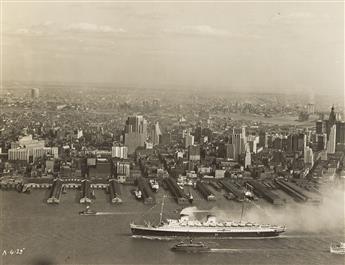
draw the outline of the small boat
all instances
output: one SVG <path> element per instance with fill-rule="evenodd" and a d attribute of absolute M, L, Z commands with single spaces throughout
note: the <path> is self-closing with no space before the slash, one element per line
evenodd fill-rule
<path fill-rule="evenodd" d="M 206 252 L 210 250 L 210 249 L 207 245 L 202 242 L 193 243 L 191 239 L 189 243 L 184 243 L 183 241 L 175 245 L 171 248 L 172 251 L 187 252 Z"/>
<path fill-rule="evenodd" d="M 95 211 L 91 210 L 89 206 L 87 206 L 85 210 L 79 212 L 79 215 L 86 215 L 88 216 L 93 215 L 91 216 L 95 215 L 97 215 L 99 214 Z"/>
<path fill-rule="evenodd" d="M 334 254 L 343 254 L 344 256 L 345 252 L 345 242 L 340 242 L 338 243 L 332 243 L 330 247 L 330 252 Z"/>

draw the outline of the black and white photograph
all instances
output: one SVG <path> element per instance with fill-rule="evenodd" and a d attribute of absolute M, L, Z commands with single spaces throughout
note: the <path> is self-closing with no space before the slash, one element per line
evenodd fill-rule
<path fill-rule="evenodd" d="M 345 149 L 344 0 L 241 0 L 0 0 L 0 265 L 212 265 L 345 265 Z"/>

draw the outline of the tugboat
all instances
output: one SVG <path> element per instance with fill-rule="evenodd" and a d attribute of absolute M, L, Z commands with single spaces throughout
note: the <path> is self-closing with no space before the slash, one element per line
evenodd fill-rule
<path fill-rule="evenodd" d="M 79 212 L 79 215 L 84 215 L 89 216 L 98 215 L 98 214 L 97 212 L 90 209 L 90 206 L 86 206 L 86 209 L 82 211 Z"/>
<path fill-rule="evenodd" d="M 345 252 L 345 242 L 340 242 L 338 243 L 332 243 L 330 247 L 330 252 L 334 254 L 343 254 L 344 256 Z"/>
<path fill-rule="evenodd" d="M 192 238 L 189 243 L 185 243 L 182 241 L 171 248 L 172 251 L 185 252 L 206 252 L 210 250 L 210 249 L 207 245 L 202 242 L 193 243 Z"/>

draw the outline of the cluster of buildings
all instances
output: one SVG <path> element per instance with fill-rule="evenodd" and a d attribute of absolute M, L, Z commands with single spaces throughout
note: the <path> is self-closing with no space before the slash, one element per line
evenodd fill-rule
<path fill-rule="evenodd" d="M 25 123 L 27 119 L 23 120 L 26 130 L 18 130 L 15 139 L 0 134 L 2 142 L 0 153 L 0 172 L 3 176 L 11 174 L 23 174 L 27 180 L 35 182 L 38 177 L 70 181 L 74 179 L 83 180 L 84 201 L 89 199 L 89 185 L 103 184 L 111 187 L 112 200 L 120 201 L 118 183 L 137 184 L 139 179 L 140 186 L 147 188 L 147 183 L 141 179 L 156 179 L 164 182 L 180 196 L 179 185 L 197 185 L 209 200 L 213 200 L 213 196 L 202 181 L 226 179 L 233 181 L 244 179 L 272 179 L 278 176 L 297 179 L 322 179 L 324 175 L 335 176 L 342 169 L 345 147 L 345 122 L 338 117 L 333 106 L 327 119 L 316 120 L 316 126 L 310 128 L 268 125 L 247 121 L 232 121 L 221 116 L 214 118 L 205 109 L 176 118 L 170 114 L 177 106 L 169 107 L 164 114 L 157 113 L 157 109 L 161 108 L 160 103 L 156 100 L 151 103 L 145 101 L 144 107 L 150 111 L 151 117 L 140 115 L 112 118 L 96 115 L 75 120 L 75 126 L 72 125 L 72 117 L 61 109 L 56 116 L 35 116 L 36 122 L 29 124 Z M 239 104 L 230 108 L 243 108 L 251 113 L 254 108 L 247 104 Z M 314 105 L 308 104 L 307 109 L 308 114 L 315 114 Z M 235 193 L 239 191 L 231 184 L 224 182 L 226 187 Z M 32 99 L 40 98 L 39 92 L 33 89 L 31 93 Z M 146 191 L 147 201 L 154 201 L 154 196 Z M 60 191 L 63 184 L 54 181 L 54 187 Z M 51 197 L 54 202 L 60 193 L 56 191 Z M 263 189 L 256 181 L 251 185 Z M 269 200 L 276 200 L 272 194 Z"/>

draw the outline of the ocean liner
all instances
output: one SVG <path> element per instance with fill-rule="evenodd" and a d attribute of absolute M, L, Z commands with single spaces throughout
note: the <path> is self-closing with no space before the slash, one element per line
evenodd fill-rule
<path fill-rule="evenodd" d="M 270 225 L 266 223 L 266 225 L 240 221 L 240 222 L 229 221 L 221 222 L 217 222 L 216 217 L 212 215 L 208 216 L 206 221 L 202 222 L 195 220 L 190 220 L 188 215 L 182 214 L 179 220 L 169 219 L 165 222 L 162 221 L 162 211 L 161 209 L 159 225 L 154 225 L 148 224 L 144 225 L 140 225 L 132 223 L 130 225 L 131 232 L 134 237 L 190 237 L 213 238 L 255 238 L 274 237 L 278 236 L 286 230 L 285 226 Z"/>

